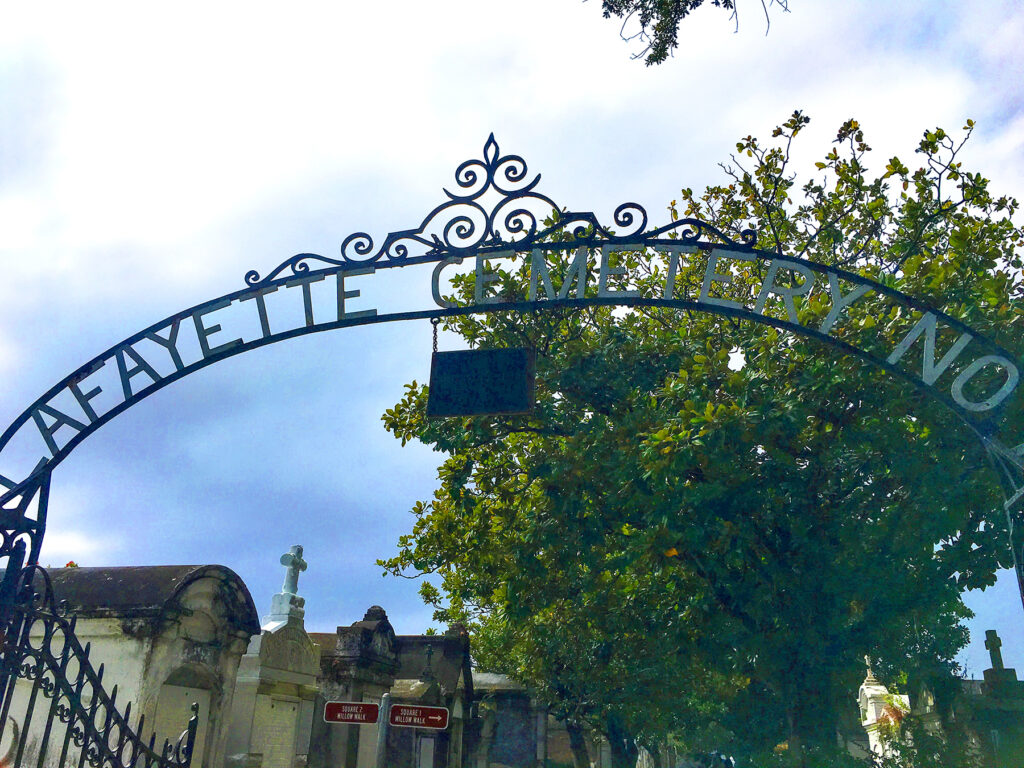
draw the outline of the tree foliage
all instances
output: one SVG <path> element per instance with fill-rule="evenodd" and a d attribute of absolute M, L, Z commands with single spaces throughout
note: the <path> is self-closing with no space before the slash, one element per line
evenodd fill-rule
<path fill-rule="evenodd" d="M 623 19 L 623 31 L 632 23 L 639 26 L 639 31 L 629 35 L 624 32 L 622 36 L 627 40 L 638 39 L 647 45 L 635 58 L 643 57 L 647 66 L 663 63 L 678 45 L 678 29 L 683 20 L 695 10 L 704 4 L 705 0 L 601 0 L 604 18 L 616 17 Z M 713 6 L 730 12 L 730 17 L 739 25 L 739 12 L 735 0 L 707 0 Z M 768 5 L 775 4 L 788 12 L 788 0 L 761 0 L 761 6 L 765 14 L 766 22 L 770 23 Z"/>
<path fill-rule="evenodd" d="M 529 416 L 426 420 L 426 387 L 413 382 L 383 422 L 401 441 L 420 440 L 444 454 L 433 499 L 416 504 L 413 532 L 400 538 L 398 554 L 380 563 L 395 575 L 437 574 L 442 590 L 425 583 L 421 592 L 440 620 L 469 623 L 478 664 L 526 682 L 565 720 L 587 723 L 609 736 L 617 764 L 626 765 L 638 744 L 654 745 L 672 732 L 685 748 L 811 765 L 815 755 L 835 766 L 835 729 L 864 675 L 865 654 L 888 681 L 948 674 L 966 638 L 961 590 L 988 586 L 1009 558 L 997 480 L 975 435 L 920 391 L 831 347 L 759 324 L 655 308 L 597 307 L 454 317 L 445 324 L 477 348 L 527 346 L 537 349 L 537 405 Z M 747 136 L 725 169 L 726 181 L 697 194 L 687 188 L 670 206 L 671 216 L 699 217 L 731 235 L 753 224 L 770 250 L 843 267 L 930 302 L 1019 353 L 1024 320 L 1018 249 L 1024 234 L 1012 221 L 1017 202 L 991 193 L 987 179 L 963 169 L 960 154 L 974 123 L 957 140 L 941 129 L 926 132 L 918 148 L 921 165 L 914 171 L 894 157 L 873 177 L 865 164 L 869 149 L 857 121 L 847 121 L 813 176 L 801 183 L 790 167 L 792 144 L 809 120 L 796 112 L 766 144 Z M 875 326 L 891 351 L 910 319 L 869 300 L 851 305 L 845 327 Z M 627 270 L 617 287 L 658 294 L 666 266 L 651 254 L 618 253 Z M 755 296 L 766 268 L 758 262 L 737 262 L 730 290 Z M 828 312 L 827 297 L 816 290 L 795 300 L 800 324 L 816 325 Z M 529 282 L 528 268 L 497 265 L 501 295 L 522 298 Z M 473 303 L 474 275 L 453 278 L 456 301 Z M 681 265 L 677 285 L 700 286 L 703 265 Z M 552 252 L 549 264 L 556 285 L 568 264 Z M 1024 423 L 1018 405 L 1006 418 Z"/>

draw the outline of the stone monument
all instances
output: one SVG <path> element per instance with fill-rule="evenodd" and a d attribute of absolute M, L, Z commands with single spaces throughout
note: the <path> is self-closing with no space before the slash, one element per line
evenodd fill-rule
<path fill-rule="evenodd" d="M 888 749 L 885 742 L 885 732 L 891 726 L 897 726 L 904 713 L 910 711 L 910 701 L 908 696 L 900 694 L 890 694 L 889 690 L 874 674 L 869 657 L 865 656 L 865 662 L 867 670 L 866 677 L 859 687 L 858 694 L 858 701 L 861 725 L 867 733 L 869 751 L 878 757 L 888 756 Z M 856 756 L 867 757 L 858 752 Z"/>
<path fill-rule="evenodd" d="M 317 715 L 313 723 L 312 741 L 315 757 L 309 768 L 370 768 L 375 765 L 377 734 L 377 725 L 342 725 L 324 722 L 323 713 L 326 701 L 342 701 L 379 703 L 384 692 L 390 691 L 400 666 L 397 654 L 395 632 L 382 607 L 374 605 L 367 610 L 362 620 L 347 626 L 338 626 L 335 633 L 314 633 L 311 638 L 323 649 L 320 664 L 320 699 L 317 704 Z"/>
<path fill-rule="evenodd" d="M 297 595 L 298 575 L 308 567 L 302 556 L 302 546 L 295 545 L 281 557 L 280 562 L 287 569 L 281 592 L 272 597 L 270 613 L 264 617 L 260 634 L 252 639 L 239 667 L 232 721 L 227 748 L 228 765 L 240 768 L 304 768 L 308 763 L 309 740 L 317 691 L 317 676 L 320 665 L 320 652 L 304 630 L 304 599 Z"/>
<path fill-rule="evenodd" d="M 992 667 L 983 671 L 984 682 L 982 686 L 983 692 L 991 696 L 1004 696 L 1020 688 L 1015 669 L 1005 667 L 1002 657 L 1001 648 L 1002 642 L 995 630 L 986 630 L 985 648 L 989 651 Z"/>

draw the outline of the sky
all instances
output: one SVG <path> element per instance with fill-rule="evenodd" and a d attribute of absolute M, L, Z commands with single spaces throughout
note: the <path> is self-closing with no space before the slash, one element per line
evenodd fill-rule
<path fill-rule="evenodd" d="M 131 334 L 177 311 L 243 287 L 246 270 L 268 271 L 296 252 L 335 254 L 343 238 L 357 230 L 375 234 L 414 227 L 439 203 L 461 161 L 479 157 L 489 133 L 543 176 L 539 190 L 572 210 L 592 210 L 605 220 L 620 202 L 638 201 L 660 225 L 681 188 L 717 183 L 738 139 L 749 134 L 766 138 L 797 108 L 813 118 L 795 153 L 804 168 L 826 153 L 840 123 L 856 116 L 881 167 L 894 153 L 913 166 L 913 150 L 923 130 L 978 121 L 964 164 L 990 177 L 997 192 L 1024 196 L 1024 10 L 1018 2 L 937 3 L 932 1 L 790 0 L 788 14 L 773 6 L 768 31 L 760 3 L 740 0 L 738 28 L 721 9 L 701 9 L 681 26 L 679 50 L 660 67 L 645 67 L 596 0 L 521 0 L 515 4 L 459 0 L 430 3 L 393 0 L 384 14 L 374 3 L 121 3 L 5 4 L 0 43 L 0 427 L 10 423 L 37 397 L 84 362 Z M 415 581 L 384 577 L 374 560 L 394 554 L 397 537 L 411 529 L 413 503 L 432 495 L 440 456 L 421 445 L 402 446 L 383 429 L 379 416 L 400 398 L 405 383 L 429 376 L 430 327 L 424 322 L 351 328 L 282 342 L 213 365 L 144 400 L 87 439 L 55 473 L 43 564 L 124 565 L 221 562 L 243 577 L 262 613 L 284 578 L 277 558 L 293 544 L 303 544 L 309 567 L 299 580 L 309 630 L 324 631 L 359 620 L 369 605 L 382 604 L 399 633 L 420 633 L 432 623 Z M 970 596 L 972 640 L 962 659 L 972 677 L 988 666 L 984 629 L 1000 631 L 1006 663 L 1024 671 L 1024 613 L 1012 574 L 1003 574 L 996 587 Z"/>

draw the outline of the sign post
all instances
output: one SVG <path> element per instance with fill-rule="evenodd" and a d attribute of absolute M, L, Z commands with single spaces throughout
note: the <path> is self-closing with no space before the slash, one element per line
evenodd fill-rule
<path fill-rule="evenodd" d="M 376 757 L 375 764 L 376 768 L 385 768 L 387 736 L 389 721 L 389 713 L 391 709 L 390 700 L 391 698 L 390 693 L 386 692 L 381 697 L 380 711 L 383 716 L 379 718 L 377 736 Z"/>

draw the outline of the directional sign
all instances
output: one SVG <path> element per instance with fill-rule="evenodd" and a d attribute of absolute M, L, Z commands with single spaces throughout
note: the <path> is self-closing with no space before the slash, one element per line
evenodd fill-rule
<path fill-rule="evenodd" d="M 393 704 L 391 708 L 389 721 L 391 725 L 399 727 L 411 727 L 443 730 L 447 728 L 449 719 L 449 709 L 442 707 L 421 706 L 415 705 Z"/>
<path fill-rule="evenodd" d="M 377 723 L 379 715 L 379 705 L 375 703 L 330 701 L 326 703 L 324 713 L 324 721 L 330 723 L 365 724 L 372 724 Z"/>

